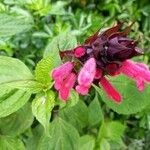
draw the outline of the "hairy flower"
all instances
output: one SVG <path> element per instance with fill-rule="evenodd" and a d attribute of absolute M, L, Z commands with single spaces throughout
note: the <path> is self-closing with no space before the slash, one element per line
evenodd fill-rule
<path fill-rule="evenodd" d="M 81 94 L 84 95 L 86 95 L 87 94 L 90 87 L 94 79 L 96 71 L 96 63 L 94 58 L 89 58 L 91 59 L 87 60 L 87 63 L 86 61 L 83 67 L 79 73 L 78 78 L 78 84 L 80 84 L 76 87 L 76 91 Z"/>
<path fill-rule="evenodd" d="M 141 55 L 143 54 L 143 50 L 137 47 L 138 42 L 134 40 L 127 37 L 131 29 L 132 24 L 123 31 L 121 29 L 124 23 L 119 22 L 117 25 L 103 32 L 98 31 L 87 39 L 83 42 L 85 43 L 73 49 L 60 52 L 60 56 L 63 61 L 68 60 L 74 61 L 72 62 L 74 63 L 68 62 L 61 66 L 53 70 L 52 76 L 55 81 L 54 87 L 59 91 L 59 95 L 61 99 L 66 100 L 68 99 L 71 88 L 75 88 L 78 93 L 82 95 L 87 95 L 92 84 L 93 83 L 101 86 L 102 88 L 108 96 L 110 98 L 119 104 L 121 102 L 122 98 L 121 94 L 117 91 L 105 77 L 106 76 L 115 76 L 121 74 L 123 74 L 136 81 L 136 84 L 139 91 L 144 91 L 145 82 L 150 83 L 150 72 L 147 65 L 140 63 L 136 63 L 130 60 L 129 59 L 135 56 Z"/>
<path fill-rule="evenodd" d="M 150 84 L 150 71 L 149 71 L 147 66 L 145 64 L 141 63 L 134 63 L 134 62 L 130 60 L 127 60 L 123 62 L 122 65 L 122 66 L 119 71 L 125 75 L 131 78 L 136 81 L 137 87 L 139 91 L 143 91 L 144 89 L 144 84 L 145 82 L 149 82 Z"/>
<path fill-rule="evenodd" d="M 52 72 L 52 78 L 53 78 L 55 82 L 54 85 L 55 89 L 59 91 L 59 98 L 66 101 L 69 97 L 70 91 L 74 85 L 74 84 L 76 80 L 76 76 L 73 72 L 72 74 L 73 64 L 70 62 L 66 62 L 66 63 L 62 65 L 57 68 L 55 68 Z"/>

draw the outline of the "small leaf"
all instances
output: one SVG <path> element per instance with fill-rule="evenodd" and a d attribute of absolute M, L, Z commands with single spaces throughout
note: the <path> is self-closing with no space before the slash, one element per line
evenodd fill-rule
<path fill-rule="evenodd" d="M 78 150 L 94 150 L 95 145 L 95 141 L 94 137 L 93 137 L 89 135 L 85 135 L 85 136 L 80 137 L 79 142 Z"/>
<path fill-rule="evenodd" d="M 110 82 L 112 82 L 114 87 L 116 87 L 118 89 L 121 94 L 123 98 L 122 102 L 120 104 L 116 104 L 113 100 L 109 99 L 104 91 L 99 88 L 95 86 L 94 86 L 99 94 L 100 94 L 101 98 L 107 105 L 109 107 L 115 111 L 120 114 L 131 114 L 139 112 L 144 109 L 144 108 L 150 104 L 150 102 L 148 98 L 150 94 L 150 86 L 146 85 L 146 86 L 143 92 L 138 91 L 138 88 L 137 90 L 135 82 L 128 78 L 122 75 L 119 75 L 119 76 L 111 78 Z"/>
<path fill-rule="evenodd" d="M 0 149 L 3 150 L 25 150 L 24 144 L 23 143 L 20 139 L 11 137 L 9 136 L 0 136 Z"/>
<path fill-rule="evenodd" d="M 46 132 L 48 131 L 49 125 L 49 121 L 51 116 L 51 112 L 54 106 L 54 102 L 55 96 L 53 92 L 51 91 L 47 91 L 47 93 L 45 95 L 41 94 L 37 95 L 35 99 L 33 100 L 32 105 L 32 110 L 33 114 L 36 118 L 44 127 Z"/>
<path fill-rule="evenodd" d="M 16 136 L 22 133 L 27 129 L 30 127 L 33 122 L 33 117 L 31 109 L 31 107 L 30 103 L 27 103 L 27 104 L 16 112 L 4 118 L 1 118 L 0 120 L 0 124 L 1 134 L 6 135 Z"/>
<path fill-rule="evenodd" d="M 104 120 L 103 119 L 103 115 L 102 110 L 100 103 L 98 99 L 98 95 L 97 92 L 94 98 L 90 104 L 88 108 L 89 116 L 89 126 L 92 126 L 99 125 L 100 121 Z"/>
<path fill-rule="evenodd" d="M 46 84 L 46 86 L 50 84 L 52 79 L 51 75 L 51 71 L 61 63 L 61 61 L 58 56 L 54 54 L 56 53 L 52 53 L 48 56 L 50 57 L 43 58 L 37 65 L 35 71 L 35 76 L 36 80 L 44 84 Z"/>
<path fill-rule="evenodd" d="M 49 137 L 45 136 L 42 137 L 38 145 L 38 150 L 56 150 L 77 150 L 78 143 L 79 137 L 79 135 L 76 129 L 67 122 L 66 122 L 60 118 L 56 118 L 50 125 L 50 127 L 49 131 L 50 135 Z"/>

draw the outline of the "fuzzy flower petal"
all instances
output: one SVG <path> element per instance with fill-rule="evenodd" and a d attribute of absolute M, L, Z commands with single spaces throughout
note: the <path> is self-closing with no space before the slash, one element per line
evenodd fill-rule
<path fill-rule="evenodd" d="M 79 73 L 78 78 L 78 84 L 79 84 L 76 88 L 77 92 L 83 95 L 86 95 L 88 93 L 88 89 L 89 89 L 94 79 L 96 71 L 96 63 L 94 58 L 90 58 L 89 61 L 88 59 Z"/>
<path fill-rule="evenodd" d="M 70 91 L 74 85 L 76 80 L 76 75 L 73 73 L 71 73 L 63 82 L 59 91 L 59 98 L 65 101 L 68 100 L 70 92 Z"/>
<path fill-rule="evenodd" d="M 60 66 L 56 68 L 52 71 L 52 78 L 55 80 L 60 80 L 66 78 L 71 72 L 73 68 L 73 63 L 69 62 L 65 62 L 67 63 L 63 64 Z"/>
<path fill-rule="evenodd" d="M 92 84 L 96 71 L 96 63 L 94 58 L 91 58 L 88 60 L 87 61 L 84 65 L 80 72 L 79 71 L 78 80 L 79 85 L 84 85 L 86 87 L 90 86 Z"/>
<path fill-rule="evenodd" d="M 120 67 L 120 72 L 131 78 L 136 81 L 138 90 L 141 91 L 145 90 L 144 89 L 144 82 L 150 82 L 150 71 L 148 70 L 148 66 L 144 64 L 140 63 L 134 63 L 134 62 L 130 60 L 125 60 L 127 61 L 123 62 L 121 69 Z"/>
<path fill-rule="evenodd" d="M 89 88 L 87 87 L 82 86 L 78 85 L 76 86 L 76 90 L 79 94 L 86 95 L 87 95 L 89 91 Z"/>
<path fill-rule="evenodd" d="M 122 99 L 122 97 L 119 92 L 115 89 L 105 77 L 102 77 L 100 81 L 101 82 L 99 82 L 103 89 L 107 94 L 110 98 L 112 98 L 115 102 L 120 103 Z"/>

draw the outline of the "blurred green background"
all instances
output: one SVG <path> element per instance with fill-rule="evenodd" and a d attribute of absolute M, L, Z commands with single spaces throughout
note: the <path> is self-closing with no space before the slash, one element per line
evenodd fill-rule
<path fill-rule="evenodd" d="M 75 35 L 78 43 L 82 43 L 85 39 L 93 33 L 102 28 L 104 29 L 110 27 L 115 24 L 119 20 L 124 21 L 126 25 L 128 25 L 133 22 L 135 22 L 132 28 L 131 32 L 130 37 L 135 39 L 139 41 L 139 46 L 145 50 L 145 55 L 137 58 L 135 58 L 143 61 L 149 65 L 150 59 L 150 4 L 148 0 L 102 0 L 66 0 L 62 1 L 52 0 L 0 0 L 0 55 L 4 55 L 18 58 L 24 62 L 31 70 L 34 70 L 36 64 L 43 56 L 45 49 L 50 48 L 49 43 L 58 36 L 65 32 Z M 125 120 L 128 126 L 127 127 L 125 138 L 124 140 L 128 146 L 128 149 L 133 150 L 149 150 L 150 146 L 150 109 L 148 108 L 142 112 L 135 115 L 125 116 L 118 115 L 113 112 L 110 112 L 106 107 L 106 116 L 110 119 L 118 118 L 121 120 Z M 7 14 L 12 15 L 11 24 L 15 26 L 17 27 L 12 30 L 8 30 L 7 26 L 11 21 L 4 18 L 4 13 L 7 19 Z M 18 28 L 16 24 L 16 19 L 13 24 L 13 18 L 23 19 L 22 28 Z"/>

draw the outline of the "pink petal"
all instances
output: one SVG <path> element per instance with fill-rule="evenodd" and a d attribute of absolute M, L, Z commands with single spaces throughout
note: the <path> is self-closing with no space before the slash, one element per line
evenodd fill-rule
<path fill-rule="evenodd" d="M 69 97 L 70 91 L 70 89 L 66 88 L 62 89 L 62 87 L 59 92 L 59 98 L 64 101 L 67 101 Z"/>
<path fill-rule="evenodd" d="M 66 63 L 56 68 L 52 71 L 52 78 L 55 80 L 59 79 L 63 79 L 67 77 L 71 72 L 73 68 L 73 63 L 69 62 L 66 62 Z"/>
<path fill-rule="evenodd" d="M 107 81 L 105 77 L 102 77 L 100 81 L 100 83 L 103 89 L 107 94 L 110 98 L 112 98 L 115 102 L 120 103 L 122 99 L 122 97 L 118 91 L 112 86 L 108 80 Z"/>
<path fill-rule="evenodd" d="M 93 82 L 96 71 L 96 63 L 94 58 L 91 58 L 88 60 L 87 61 L 84 65 L 80 72 L 79 71 L 78 80 L 79 85 L 82 85 L 86 87 L 89 87 L 92 83 Z"/>
<path fill-rule="evenodd" d="M 83 86 L 77 85 L 76 88 L 76 90 L 79 94 L 86 95 L 88 94 L 89 88 Z"/>
<path fill-rule="evenodd" d="M 149 68 L 146 64 L 142 63 L 137 63 L 135 64 L 142 68 L 146 70 L 149 70 Z"/>
<path fill-rule="evenodd" d="M 54 87 L 57 91 L 58 90 L 61 88 L 62 82 L 56 81 L 55 80 Z"/>
<path fill-rule="evenodd" d="M 142 64 L 137 64 L 130 60 L 125 60 L 127 61 L 123 62 L 123 64 L 121 68 L 120 69 L 121 72 L 127 76 L 133 78 L 135 80 L 139 78 L 142 78 L 144 82 L 145 81 L 150 82 L 150 72 L 146 66 Z"/>
<path fill-rule="evenodd" d="M 70 93 L 70 91 L 74 85 L 76 80 L 76 75 L 73 73 L 71 73 L 63 82 L 59 91 L 59 98 L 65 101 L 68 100 Z"/>
<path fill-rule="evenodd" d="M 137 87 L 139 91 L 143 91 L 144 89 L 144 83 L 143 79 L 140 78 L 136 80 Z"/>
<path fill-rule="evenodd" d="M 74 51 L 75 58 L 76 57 L 78 58 L 84 55 L 86 51 L 85 48 L 84 48 L 80 46 L 81 47 L 77 47 Z"/>

